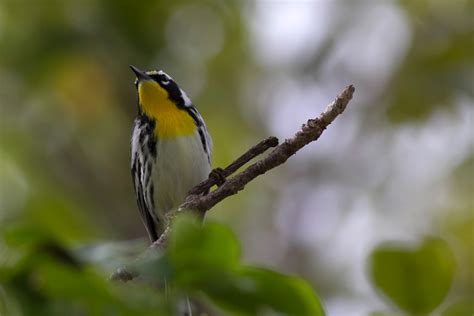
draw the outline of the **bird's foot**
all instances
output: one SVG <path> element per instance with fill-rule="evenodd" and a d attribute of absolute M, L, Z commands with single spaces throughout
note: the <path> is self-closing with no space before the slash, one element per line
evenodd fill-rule
<path fill-rule="evenodd" d="M 210 172 L 209 177 L 214 179 L 215 182 L 218 187 L 222 185 L 226 180 L 226 178 L 224 170 L 221 168 L 215 168 Z"/>

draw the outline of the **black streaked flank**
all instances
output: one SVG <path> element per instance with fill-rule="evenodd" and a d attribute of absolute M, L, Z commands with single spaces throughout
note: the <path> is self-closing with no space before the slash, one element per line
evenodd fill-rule
<path fill-rule="evenodd" d="M 147 149 L 154 158 L 156 158 L 156 138 L 154 134 L 154 131 L 156 123 L 155 121 L 144 114 L 142 114 L 137 117 L 136 122 L 137 126 L 141 131 L 139 135 L 139 143 L 142 148 L 142 152 L 145 148 L 143 147 L 147 146 Z"/>
<path fill-rule="evenodd" d="M 158 234 L 152 217 L 150 211 L 153 209 L 149 209 L 145 200 L 144 189 L 141 182 L 142 169 L 137 155 L 135 155 L 134 162 L 133 160 L 131 171 L 134 188 L 136 193 L 137 203 L 143 222 L 148 232 L 150 237 L 153 241 L 158 239 Z"/>
<path fill-rule="evenodd" d="M 136 148 L 136 152 L 132 152 L 132 163 L 131 170 L 134 187 L 137 199 L 137 204 L 144 224 L 152 241 L 159 238 L 156 224 L 157 218 L 154 218 L 153 182 L 151 179 L 153 172 L 153 160 L 156 160 L 157 152 L 157 141 L 154 132 L 156 122 L 145 115 L 141 114 L 136 118 L 132 135 L 136 135 L 136 139 L 132 138 L 132 142 L 136 140 L 137 144 L 132 144 L 132 148 Z"/>

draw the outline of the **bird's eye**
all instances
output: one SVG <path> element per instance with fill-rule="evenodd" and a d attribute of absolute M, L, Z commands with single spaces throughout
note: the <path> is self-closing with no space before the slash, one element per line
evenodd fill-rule
<path fill-rule="evenodd" d="M 167 85 L 171 82 L 168 80 L 163 80 L 160 82 L 164 85 Z"/>

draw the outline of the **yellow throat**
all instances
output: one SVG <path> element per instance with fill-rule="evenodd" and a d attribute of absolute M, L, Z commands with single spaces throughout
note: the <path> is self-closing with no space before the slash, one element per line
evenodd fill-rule
<path fill-rule="evenodd" d="M 196 128 L 193 118 L 183 109 L 178 108 L 176 104 L 170 100 L 168 92 L 157 83 L 151 80 L 140 81 L 138 88 L 139 103 L 142 110 L 147 116 L 155 120 L 156 123 L 154 132 L 156 137 L 162 139 L 168 139 L 192 134 Z"/>

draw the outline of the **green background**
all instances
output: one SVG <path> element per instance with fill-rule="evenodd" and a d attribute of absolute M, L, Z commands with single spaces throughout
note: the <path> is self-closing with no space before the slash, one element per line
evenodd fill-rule
<path fill-rule="evenodd" d="M 355 84 L 356 94 L 347 111 L 330 126 L 319 141 L 299 153 L 286 164 L 251 183 L 244 191 L 224 201 L 208 212 L 209 223 L 219 222 L 242 246 L 227 285 L 228 294 L 218 298 L 212 283 L 176 283 L 176 291 L 191 291 L 203 304 L 229 310 L 240 297 L 232 291 L 234 277 L 247 277 L 249 265 L 265 268 L 253 281 L 279 284 L 271 269 L 304 279 L 304 286 L 316 292 L 329 315 L 356 315 L 402 313 L 472 314 L 473 306 L 466 298 L 473 296 L 474 194 L 474 88 L 474 2 L 469 0 L 443 1 L 136 1 L 86 0 L 72 1 L 34 0 L 0 1 L 0 313 L 17 315 L 44 314 L 150 314 L 170 308 L 155 288 L 134 283 L 117 289 L 106 280 L 112 270 L 146 247 L 146 235 L 136 208 L 129 170 L 129 145 L 132 121 L 136 113 L 136 95 L 129 63 L 144 69 L 165 69 L 189 95 L 205 119 L 214 142 L 213 165 L 223 167 L 249 147 L 268 135 L 289 138 L 307 118 L 316 116 L 347 84 Z M 237 313 L 256 313 L 251 298 L 267 302 L 261 291 L 247 296 L 248 308 Z M 85 270 L 75 271 L 76 257 L 87 263 Z"/>

